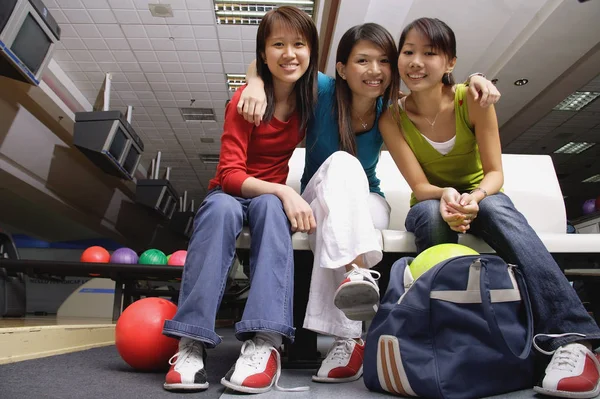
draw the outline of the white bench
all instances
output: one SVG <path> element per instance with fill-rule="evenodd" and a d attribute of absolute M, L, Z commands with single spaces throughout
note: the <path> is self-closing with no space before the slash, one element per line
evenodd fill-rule
<path fill-rule="evenodd" d="M 567 219 L 563 198 L 551 157 L 547 155 L 530 155 L 502 154 L 505 179 L 504 191 L 512 200 L 519 211 L 523 214 L 551 253 L 555 254 L 566 253 L 600 253 L 600 235 L 590 234 L 566 234 Z M 411 190 L 387 151 L 382 151 L 380 160 L 377 167 L 377 175 L 381 182 L 381 187 L 392 210 L 389 229 L 381 231 L 384 253 L 399 253 L 414 254 L 416 250 L 413 234 L 406 231 L 404 225 L 409 206 Z M 289 162 L 290 169 L 287 184 L 299 191 L 304 164 L 305 148 L 297 148 Z M 495 252 L 484 241 L 470 234 L 460 235 L 459 242 L 472 248 L 481 253 L 491 253 Z M 303 233 L 294 233 L 293 244 L 295 250 L 310 250 L 307 235 Z M 249 230 L 245 227 L 237 242 L 238 248 L 248 249 L 250 241 Z"/>

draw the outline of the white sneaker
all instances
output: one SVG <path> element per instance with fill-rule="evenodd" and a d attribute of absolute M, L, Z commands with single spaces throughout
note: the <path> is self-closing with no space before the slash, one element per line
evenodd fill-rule
<path fill-rule="evenodd" d="M 380 297 L 377 282 L 380 276 L 379 272 L 359 267 L 353 263 L 353 269 L 345 274 L 345 278 L 336 291 L 334 297 L 334 304 L 345 314 L 348 319 L 361 321 L 370 320 L 374 317 L 378 309 Z"/>
<path fill-rule="evenodd" d="M 171 367 L 165 378 L 164 389 L 168 390 L 199 391 L 206 390 L 209 385 L 207 381 L 207 376 L 204 365 L 206 356 L 203 343 L 199 341 L 195 341 L 188 338 L 181 338 L 179 345 L 179 350 L 169 361 Z"/>
<path fill-rule="evenodd" d="M 308 387 L 289 388 L 283 388 L 278 385 L 278 381 L 281 373 L 281 364 L 280 355 L 277 349 L 270 344 L 263 340 L 255 337 L 253 339 L 245 341 L 242 346 L 240 355 L 235 364 L 221 380 L 222 385 L 237 391 L 249 393 L 263 393 L 268 391 L 273 387 L 282 391 L 303 391 L 308 390 Z"/>
<path fill-rule="evenodd" d="M 568 398 L 593 398 L 600 394 L 600 363 L 599 355 L 594 353 L 582 344 L 576 343 L 570 343 L 557 349 L 545 371 L 545 374 L 540 384 L 534 387 L 534 391 L 547 395 Z"/>
<path fill-rule="evenodd" d="M 336 338 L 327 355 L 316 374 L 311 379 L 316 382 L 337 383 L 354 381 L 360 378 L 363 373 L 363 362 L 365 345 L 362 339 L 358 342 L 354 339 Z"/>

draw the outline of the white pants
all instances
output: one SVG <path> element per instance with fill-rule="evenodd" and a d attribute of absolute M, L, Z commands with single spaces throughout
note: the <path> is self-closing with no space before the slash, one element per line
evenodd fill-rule
<path fill-rule="evenodd" d="M 372 267 L 381 261 L 383 256 L 380 230 L 388 228 L 389 223 L 390 207 L 385 199 L 378 194 L 370 193 L 367 177 L 359 160 L 346 152 L 339 151 L 331 155 L 321 166 L 308 183 L 302 196 L 311 206 L 317 225 L 316 233 L 309 235 L 310 246 L 314 254 L 314 259 L 308 303 L 303 328 L 321 333 L 346 338 L 359 338 L 362 331 L 362 322 L 350 320 L 334 305 L 333 298 L 336 290 L 343 279 L 346 271 L 345 267 L 362 254 L 365 267 Z"/>

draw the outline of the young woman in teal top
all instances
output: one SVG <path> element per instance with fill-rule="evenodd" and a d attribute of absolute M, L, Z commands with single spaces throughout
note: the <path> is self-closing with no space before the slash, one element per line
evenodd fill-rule
<path fill-rule="evenodd" d="M 382 259 L 380 230 L 388 227 L 390 208 L 380 189 L 375 171 L 383 141 L 378 128 L 378 121 L 385 104 L 398 99 L 399 77 L 396 66 L 397 52 L 394 41 L 389 32 L 378 24 L 368 23 L 350 28 L 340 40 L 336 55 L 336 74 L 335 79 L 319 73 L 317 104 L 307 130 L 305 167 L 302 179 L 302 197 L 311 205 L 317 226 L 316 233 L 308 235 L 314 258 L 309 300 L 304 322 L 304 328 L 337 337 L 313 380 L 321 382 L 343 382 L 355 380 L 361 376 L 364 345 L 360 337 L 362 328 L 360 320 L 368 319 L 373 316 L 379 301 L 379 291 L 375 281 L 379 273 L 368 270 Z M 248 73 L 248 85 L 238 104 L 238 110 L 246 119 L 260 123 L 264 95 L 261 82 L 252 78 L 256 75 L 251 64 Z M 491 88 L 493 95 L 488 98 L 495 102 L 498 94 L 493 85 L 483 78 L 477 77 L 479 85 L 486 94 Z"/>
<path fill-rule="evenodd" d="M 398 66 L 402 79 L 412 93 L 385 111 L 380 119 L 379 126 L 387 147 L 401 172 L 413 190 L 413 199 L 406 220 L 406 229 L 414 233 L 418 252 L 437 244 L 459 241 L 457 233 L 470 232 L 483 238 L 505 261 L 519 266 L 527 283 L 534 312 L 535 346 L 544 354 L 553 355 L 542 379 L 534 388 L 537 392 L 560 397 L 593 398 L 600 393 L 600 363 L 591 348 L 598 345 L 600 332 L 554 260 L 522 214 L 517 211 L 509 198 L 501 192 L 503 177 L 499 131 L 494 107 L 482 108 L 463 86 L 453 87 L 451 74 L 456 62 L 456 46 L 454 34 L 446 24 L 436 19 L 422 18 L 414 21 L 405 28 L 400 38 Z"/>

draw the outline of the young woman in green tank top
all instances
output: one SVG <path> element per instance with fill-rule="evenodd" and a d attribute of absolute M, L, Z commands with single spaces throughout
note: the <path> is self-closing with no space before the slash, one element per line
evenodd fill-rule
<path fill-rule="evenodd" d="M 379 120 L 379 127 L 386 145 L 401 172 L 413 190 L 410 210 L 406 219 L 406 229 L 414 233 L 418 252 L 437 244 L 458 242 L 458 233 L 470 232 L 484 239 L 505 261 L 519 266 L 527 283 L 534 312 L 535 346 L 544 354 L 553 355 L 543 377 L 533 390 L 550 396 L 592 398 L 600 393 L 600 363 L 596 354 L 590 350 L 600 344 L 600 331 L 585 309 L 553 258 L 524 217 L 502 191 L 503 175 L 498 124 L 493 106 L 482 108 L 464 86 L 453 87 L 452 71 L 456 63 L 456 45 L 454 33 L 445 23 L 437 19 L 421 18 L 406 26 L 400 38 L 398 66 L 401 77 L 412 93 L 389 108 Z"/>

